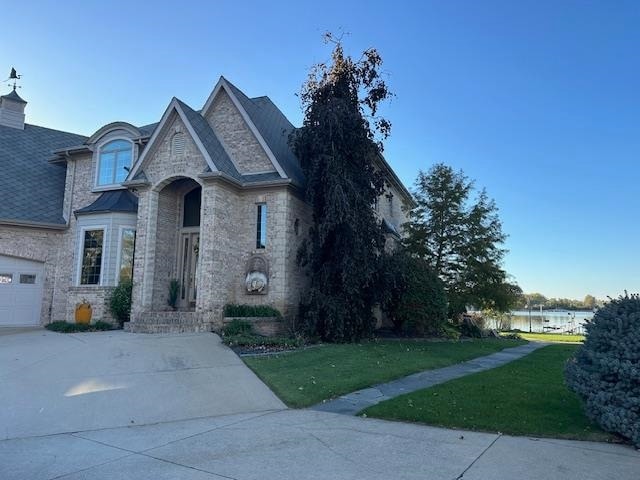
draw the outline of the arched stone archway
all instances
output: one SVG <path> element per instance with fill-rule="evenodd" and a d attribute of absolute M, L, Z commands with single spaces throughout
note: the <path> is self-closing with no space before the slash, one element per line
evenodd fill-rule
<path fill-rule="evenodd" d="M 176 307 L 181 310 L 194 310 L 197 293 L 197 272 L 198 268 L 201 207 L 201 185 L 190 178 L 177 178 L 161 187 L 157 193 L 155 240 L 150 236 L 154 259 L 151 310 L 160 311 L 169 309 L 168 300 L 171 280 L 179 280 L 179 289 Z"/>

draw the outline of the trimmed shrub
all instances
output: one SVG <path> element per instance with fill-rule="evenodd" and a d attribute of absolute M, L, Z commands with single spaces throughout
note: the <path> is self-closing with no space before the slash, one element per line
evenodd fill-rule
<path fill-rule="evenodd" d="M 424 260 L 410 256 L 404 250 L 399 249 L 391 254 L 386 254 L 381 258 L 379 278 L 381 297 L 380 302 L 382 310 L 387 314 L 393 323 L 395 330 L 420 335 L 441 335 L 444 329 L 447 319 L 447 301 L 443 283 Z"/>
<path fill-rule="evenodd" d="M 242 335 L 226 336 L 223 338 L 223 342 L 227 345 L 235 347 L 259 348 L 257 347 L 289 349 L 296 348 L 304 345 L 304 340 L 299 337 L 295 338 L 279 337 L 267 337 L 249 334 L 245 335 L 241 334 Z"/>
<path fill-rule="evenodd" d="M 124 322 L 128 321 L 130 317 L 132 297 L 132 282 L 127 280 L 128 281 L 121 281 L 119 285 L 112 292 L 109 305 L 111 313 L 121 327 L 122 327 Z"/>
<path fill-rule="evenodd" d="M 250 322 L 237 319 L 235 319 L 223 326 L 222 332 L 224 336 L 247 335 L 253 335 L 253 328 Z"/>
<path fill-rule="evenodd" d="M 280 317 L 281 313 L 274 307 L 267 305 L 257 305 L 235 304 L 227 304 L 224 308 L 224 317 Z"/>
<path fill-rule="evenodd" d="M 44 326 L 49 330 L 60 333 L 73 333 L 84 332 L 105 331 L 112 330 L 113 326 L 109 323 L 102 321 L 98 321 L 92 324 L 79 324 L 62 321 L 56 321 Z"/>
<path fill-rule="evenodd" d="M 587 335 L 584 344 L 567 364 L 565 374 L 567 384 L 584 402 L 587 415 L 605 430 L 616 433 L 628 439 L 636 446 L 640 448 L 640 296 L 625 294 L 597 311 L 592 320 L 585 325 Z"/>

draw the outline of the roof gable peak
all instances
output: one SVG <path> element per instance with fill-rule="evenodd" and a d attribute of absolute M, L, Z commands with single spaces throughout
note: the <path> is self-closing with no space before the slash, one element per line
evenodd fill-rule
<path fill-rule="evenodd" d="M 178 115 L 185 126 L 206 162 L 211 171 L 219 171 L 195 129 L 186 111 L 188 109 L 197 114 L 185 103 L 174 96 L 171 100 L 160 121 L 155 128 L 146 147 L 129 174 L 126 181 L 130 181 L 135 177 L 142 166 L 153 151 L 154 147 L 163 137 L 161 133 L 174 112 Z"/>
<path fill-rule="evenodd" d="M 287 178 L 287 175 L 277 159 L 260 131 L 254 122 L 249 111 L 245 108 L 246 102 L 252 102 L 252 100 L 230 82 L 223 76 L 221 76 L 204 105 L 201 111 L 201 115 L 206 118 L 212 108 L 215 99 L 222 89 L 229 97 L 233 104 L 256 139 L 281 178 Z"/>

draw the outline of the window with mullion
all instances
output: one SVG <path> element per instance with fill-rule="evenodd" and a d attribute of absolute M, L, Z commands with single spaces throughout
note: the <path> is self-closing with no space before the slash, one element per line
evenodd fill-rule
<path fill-rule="evenodd" d="M 80 280 L 80 285 L 99 285 L 100 283 L 103 250 L 104 230 L 101 229 L 97 230 L 85 230 L 83 238 L 82 257 Z"/>
<path fill-rule="evenodd" d="M 131 166 L 133 148 L 133 144 L 127 140 L 114 140 L 100 147 L 98 167 L 98 186 L 111 185 L 121 183 L 125 180 L 128 174 L 128 170 Z"/>

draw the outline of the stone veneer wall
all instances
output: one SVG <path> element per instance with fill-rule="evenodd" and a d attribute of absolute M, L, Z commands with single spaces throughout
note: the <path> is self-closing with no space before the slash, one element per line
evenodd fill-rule
<path fill-rule="evenodd" d="M 89 154 L 73 157 L 68 161 L 67 172 L 67 181 L 65 187 L 65 203 L 69 210 L 65 212 L 69 219 L 69 228 L 65 231 L 61 241 L 59 262 L 56 277 L 52 316 L 51 321 L 62 320 L 73 322 L 76 303 L 76 298 L 70 294 L 70 289 L 74 286 L 76 269 L 78 260 L 77 229 L 77 220 L 73 212 L 90 204 L 97 199 L 100 193 L 92 191 L 95 183 L 96 163 L 96 156 Z M 100 286 L 86 286 L 83 288 L 94 289 L 100 289 Z M 92 319 L 101 319 L 94 315 Z"/>
<path fill-rule="evenodd" d="M 197 309 L 219 328 L 222 324 L 222 310 L 227 303 L 258 304 L 270 305 L 286 312 L 288 303 L 285 281 L 287 264 L 286 257 L 287 203 L 288 194 L 285 187 L 269 188 L 258 190 L 241 191 L 217 181 L 206 184 L 203 190 L 203 225 L 201 229 L 201 247 Z M 252 255 L 260 255 L 267 261 L 269 272 L 269 282 L 266 294 L 247 294 L 245 286 L 245 279 L 247 262 Z M 261 203 L 267 203 L 267 245 L 265 249 L 255 249 L 256 235 L 257 206 Z"/>
<path fill-rule="evenodd" d="M 178 244 L 179 193 L 175 185 L 170 184 L 158 193 L 157 233 L 155 243 L 155 264 L 152 300 L 152 309 L 157 310 L 168 310 L 167 300 L 170 280 L 176 276 L 176 260 Z"/>
<path fill-rule="evenodd" d="M 40 316 L 41 323 L 45 324 L 50 322 L 52 318 L 52 308 L 57 270 L 61 260 L 60 255 L 61 251 L 60 247 L 65 231 L 38 228 L 16 227 L 1 225 L 0 230 L 0 255 L 6 255 L 38 261 L 44 263 L 44 277 L 42 306 Z M 62 316 L 56 319 L 65 318 Z"/>
<path fill-rule="evenodd" d="M 201 182 L 196 179 L 209 167 L 179 116 L 174 111 L 161 133 L 159 141 L 148 155 L 145 163 L 142 167 L 151 185 L 137 188 L 139 198 L 136 245 L 133 280 L 133 303 L 132 320 L 145 317 L 143 312 L 166 310 L 169 280 L 176 275 L 178 239 L 182 194 Z M 176 132 L 185 133 L 185 146 L 182 155 L 175 155 L 171 150 L 171 139 Z M 206 235 L 201 224 L 201 258 Z M 203 187 L 202 198 L 202 206 L 206 204 L 206 191 Z"/>
<path fill-rule="evenodd" d="M 211 182 L 204 185 L 202 199 L 202 215 L 200 235 L 200 249 L 198 277 L 198 292 L 196 308 L 210 321 L 219 328 L 222 318 L 222 309 L 226 303 L 233 302 L 234 292 L 234 284 L 237 280 L 238 271 L 241 267 L 241 258 L 243 226 L 238 217 L 241 203 L 240 196 L 236 189 L 226 186 L 220 182 Z"/>
<path fill-rule="evenodd" d="M 241 253 L 240 261 L 237 267 L 234 296 L 234 303 L 255 305 L 260 304 L 268 304 L 282 311 L 285 306 L 285 294 L 286 219 L 287 197 L 286 190 L 281 187 L 277 189 L 253 190 L 243 192 L 241 205 L 239 211 L 238 222 L 242 227 L 239 237 L 238 247 Z M 269 280 L 266 294 L 247 294 L 245 284 L 246 266 L 249 259 L 252 255 L 259 255 L 264 257 L 268 265 Z M 267 204 L 267 226 L 266 249 L 256 249 L 257 221 L 257 205 L 262 203 Z"/>
<path fill-rule="evenodd" d="M 93 203 L 101 192 L 93 192 L 96 168 L 96 157 L 90 153 L 72 158 L 68 161 L 63 208 L 63 215 L 69 222 L 69 227 L 61 231 L 49 229 L 0 226 L 0 254 L 6 254 L 18 257 L 41 261 L 45 262 L 45 279 L 43 295 L 43 307 L 41 313 L 41 322 L 45 324 L 53 321 L 64 320 L 73 322 L 75 307 L 82 297 L 93 299 L 92 304 L 101 305 L 94 311 L 93 319 L 111 321 L 108 309 L 104 308 L 105 295 L 112 289 L 98 286 L 74 287 L 78 251 L 77 238 L 77 221 L 72 212 Z"/>
<path fill-rule="evenodd" d="M 221 89 L 206 114 L 206 119 L 216 133 L 241 174 L 276 171 L 273 165 L 228 95 L 225 90 Z"/>
<path fill-rule="evenodd" d="M 92 317 L 91 322 L 102 321 L 108 322 L 117 325 L 117 321 L 113 317 L 110 312 L 109 305 L 111 294 L 115 287 L 85 286 L 71 286 L 68 291 L 68 299 L 67 303 L 68 309 L 66 316 L 67 321 L 71 322 L 75 322 L 75 308 L 81 303 L 88 302 L 92 308 Z"/>
<path fill-rule="evenodd" d="M 138 198 L 138 213 L 136 229 L 136 243 L 134 253 L 134 265 L 132 283 L 133 283 L 131 320 L 133 321 L 145 308 L 151 309 L 152 291 L 148 286 L 144 285 L 145 279 L 152 287 L 153 283 L 153 272 L 155 255 L 153 250 L 147 252 L 148 246 L 152 239 L 150 232 L 154 231 L 157 220 L 157 199 L 153 199 L 159 194 L 153 192 L 148 188 L 137 190 Z"/>

